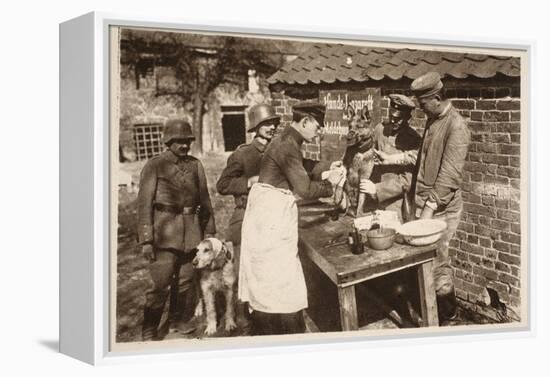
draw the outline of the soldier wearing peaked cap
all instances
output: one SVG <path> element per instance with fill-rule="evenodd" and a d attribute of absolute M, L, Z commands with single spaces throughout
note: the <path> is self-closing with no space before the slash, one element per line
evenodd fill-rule
<path fill-rule="evenodd" d="M 190 332 L 194 330 L 194 325 L 184 321 L 193 314 L 195 289 L 193 285 L 192 251 L 205 235 L 214 235 L 216 232 L 212 207 L 207 187 L 206 176 L 201 161 L 187 154 L 194 139 L 190 125 L 183 120 L 173 119 L 166 122 L 163 138 L 168 150 L 149 160 L 142 169 L 138 197 L 138 234 L 143 256 L 150 262 L 149 270 L 153 283 L 152 289 L 146 292 L 142 330 L 142 340 L 156 340 L 162 338 L 158 329 L 169 291 L 167 287 L 171 286 L 170 303 L 171 320 L 181 332 Z"/>
<path fill-rule="evenodd" d="M 415 104 L 409 97 L 399 94 L 390 94 L 389 122 L 385 123 L 380 123 L 374 127 L 374 145 L 377 161 L 369 182 L 361 182 L 362 191 L 369 193 L 374 200 L 371 204 L 377 208 L 391 210 L 400 215 L 402 199 L 403 188 L 408 189 L 411 184 L 412 177 L 417 157 L 418 149 L 420 148 L 421 138 L 418 134 L 410 125 L 411 113 L 415 109 Z"/>
<path fill-rule="evenodd" d="M 305 101 L 297 104 L 292 108 L 293 116 L 293 120 L 302 119 L 308 116 L 313 118 L 316 120 L 320 127 L 324 127 L 325 106 L 317 102 L 311 101 Z"/>
<path fill-rule="evenodd" d="M 411 89 L 416 97 L 420 107 L 428 117 L 418 158 L 419 162 L 417 170 L 415 190 L 416 194 L 416 204 L 419 209 L 421 218 L 437 218 L 446 221 L 447 229 L 440 243 L 434 267 L 434 276 L 440 316 L 440 321 L 452 318 L 456 313 L 456 304 L 453 279 L 453 272 L 448 251 L 449 242 L 454 235 L 461 217 L 462 207 L 461 185 L 462 181 L 462 171 L 467 156 L 470 139 L 470 132 L 465 121 L 448 99 L 443 96 L 443 84 L 439 74 L 435 72 L 430 72 L 419 77 L 412 82 Z"/>
<path fill-rule="evenodd" d="M 269 143 L 261 162 L 259 181 L 252 186 L 248 198 L 248 204 L 243 221 L 240 268 L 238 295 L 241 300 L 249 303 L 252 313 L 253 330 L 255 335 L 298 333 L 305 331 L 302 310 L 308 306 L 305 280 L 298 254 L 298 213 L 294 193 L 305 199 L 311 199 L 331 196 L 333 191 L 331 182 L 339 182 L 342 172 L 334 170 L 327 174 L 327 180 L 316 181 L 305 168 L 301 152 L 302 142 L 313 142 L 323 124 L 324 106 L 318 103 L 306 102 L 293 106 L 293 122 Z"/>
<path fill-rule="evenodd" d="M 371 199 L 366 203 L 369 210 L 380 209 L 394 211 L 400 218 L 402 213 L 401 209 L 403 198 L 403 191 L 410 188 L 417 158 L 418 151 L 421 143 L 421 137 L 411 126 L 411 115 L 416 106 L 412 99 L 402 94 L 389 94 L 389 118 L 387 122 L 377 124 L 374 128 L 373 145 L 377 160 L 372 173 L 370 179 L 363 179 L 360 184 L 360 190 L 370 195 Z M 392 305 L 399 309 L 401 314 L 407 316 L 409 312 L 407 302 L 402 299 L 410 284 L 416 276 L 411 276 L 410 271 L 406 270 L 375 280 L 374 284 L 382 291 L 390 290 L 395 297 L 392 297 Z M 401 219 L 404 223 L 410 219 Z"/>
<path fill-rule="evenodd" d="M 280 122 L 280 118 L 275 112 L 273 106 L 266 104 L 258 104 L 251 107 L 248 112 L 249 124 L 248 132 L 255 133 L 255 137 L 250 144 L 241 145 L 228 158 L 226 167 L 222 172 L 217 184 L 217 191 L 223 195 L 234 195 L 235 207 L 229 223 L 229 232 L 228 237 L 234 246 L 235 263 L 237 276 L 239 272 L 241 233 L 242 224 L 247 203 L 248 193 L 253 184 L 258 181 L 261 159 L 268 144 L 273 137 Z M 240 303 L 237 307 L 238 321 L 245 321 L 247 311 Z"/>

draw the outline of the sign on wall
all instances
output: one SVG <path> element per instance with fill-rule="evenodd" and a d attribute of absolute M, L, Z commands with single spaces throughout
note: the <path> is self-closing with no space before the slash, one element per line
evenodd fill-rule
<path fill-rule="evenodd" d="M 367 88 L 360 91 L 335 90 L 319 92 L 319 101 L 326 106 L 326 111 L 324 124 L 323 137 L 321 141 L 321 151 L 320 159 L 333 161 L 342 159 L 346 148 L 346 137 L 352 122 L 369 122 L 373 126 L 377 124 L 381 121 L 381 113 L 380 106 L 381 96 L 379 88 Z"/>

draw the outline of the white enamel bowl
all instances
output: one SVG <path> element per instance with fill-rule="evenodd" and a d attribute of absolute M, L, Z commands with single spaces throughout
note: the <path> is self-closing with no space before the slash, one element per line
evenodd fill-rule
<path fill-rule="evenodd" d="M 447 227 L 447 225 L 445 221 L 433 219 L 419 219 L 404 224 L 399 227 L 398 232 L 408 244 L 415 246 L 422 246 L 432 244 L 436 242 L 440 239 Z"/>

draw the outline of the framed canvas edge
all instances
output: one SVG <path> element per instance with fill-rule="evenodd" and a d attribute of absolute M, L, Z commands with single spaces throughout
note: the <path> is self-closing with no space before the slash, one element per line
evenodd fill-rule
<path fill-rule="evenodd" d="M 109 364 L 192 358 L 240 356 L 315 350 L 362 348 L 385 346 L 425 344 L 531 337 L 535 335 L 535 271 L 532 267 L 535 259 L 534 230 L 535 209 L 531 204 L 535 201 L 534 178 L 535 129 L 532 118 L 534 110 L 535 41 L 505 39 L 467 38 L 409 33 L 407 35 L 385 31 L 357 30 L 338 28 L 322 31 L 317 28 L 285 25 L 255 25 L 251 22 L 246 25 L 228 22 L 203 22 L 196 20 L 182 20 L 93 12 L 95 28 L 94 33 L 94 101 L 95 105 L 94 114 L 94 272 L 94 336 L 95 364 Z M 110 269 L 109 252 L 109 108 L 109 26 L 148 27 L 184 30 L 257 34 L 268 35 L 365 40 L 379 42 L 418 43 L 437 46 L 448 45 L 459 47 L 510 49 L 525 52 L 528 59 L 527 80 L 522 81 L 522 93 L 528 93 L 529 107 L 523 107 L 526 96 L 522 96 L 522 109 L 527 109 L 528 119 L 523 125 L 527 128 L 529 137 L 527 142 L 522 143 L 522 159 L 527 158 L 529 175 L 522 178 L 522 192 L 528 192 L 527 211 L 522 211 L 522 232 L 525 228 L 528 237 L 521 237 L 529 251 L 526 259 L 527 265 L 523 267 L 527 274 L 524 278 L 527 294 L 527 318 L 524 326 L 510 328 L 462 330 L 458 333 L 444 331 L 433 333 L 388 335 L 373 337 L 369 336 L 339 337 L 328 340 L 277 342 L 265 342 L 261 345 L 229 348 L 223 345 L 202 350 L 192 351 L 170 347 L 131 353 L 110 351 L 109 280 Z"/>

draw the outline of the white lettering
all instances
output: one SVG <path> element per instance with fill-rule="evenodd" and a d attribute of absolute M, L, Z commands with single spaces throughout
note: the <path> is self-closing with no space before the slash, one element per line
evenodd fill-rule
<path fill-rule="evenodd" d="M 330 92 L 324 96 L 323 101 L 325 105 L 327 110 L 342 110 L 346 107 L 347 103 L 347 97 L 344 101 L 341 97 L 339 93 L 336 98 L 332 97 Z"/>
<path fill-rule="evenodd" d="M 349 131 L 349 127 L 347 126 L 342 126 L 340 121 L 325 121 L 324 123 L 324 127 L 322 133 L 326 135 L 347 135 Z"/>

